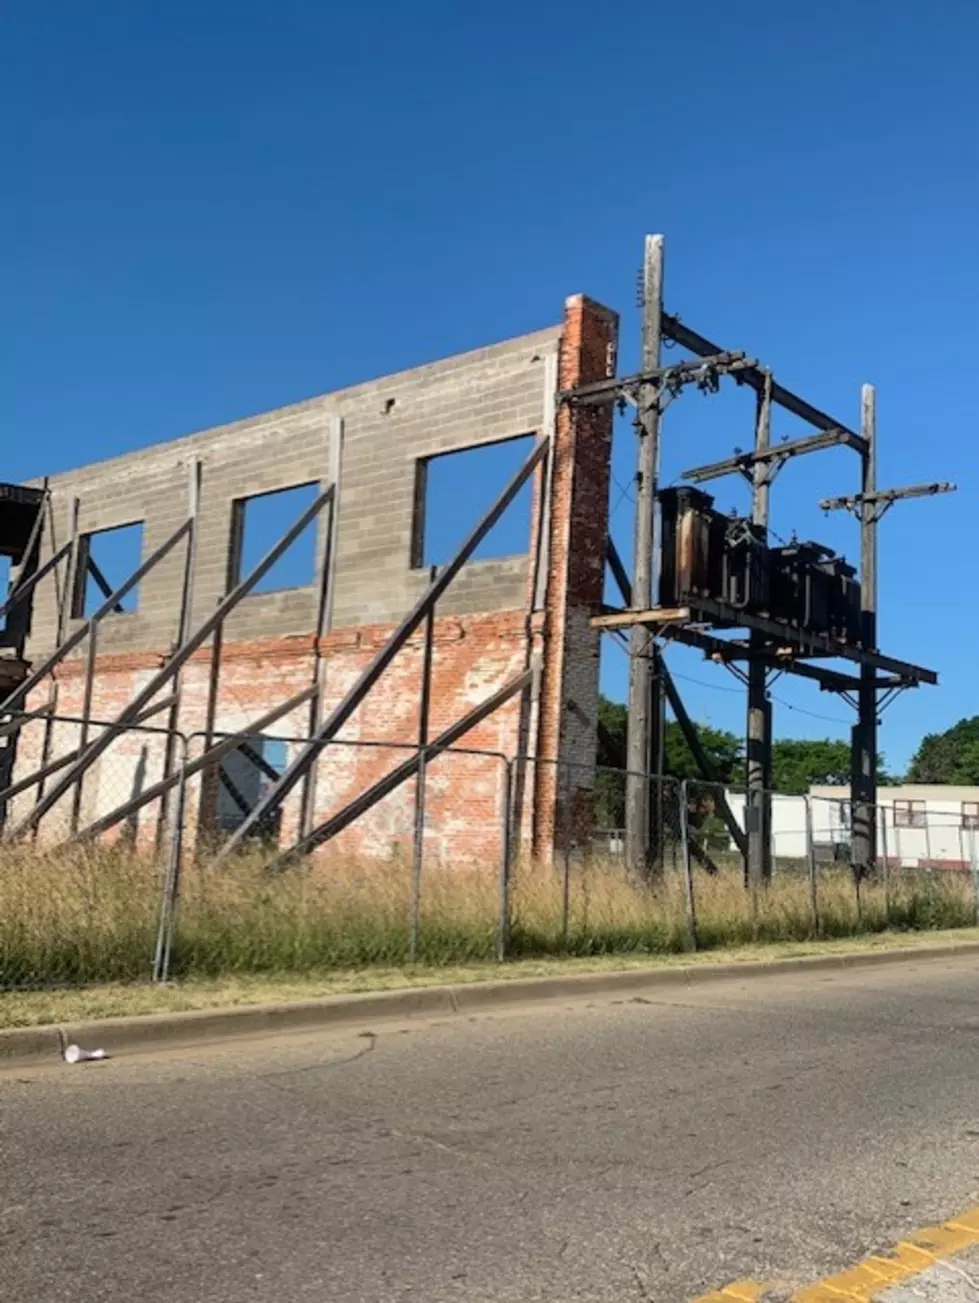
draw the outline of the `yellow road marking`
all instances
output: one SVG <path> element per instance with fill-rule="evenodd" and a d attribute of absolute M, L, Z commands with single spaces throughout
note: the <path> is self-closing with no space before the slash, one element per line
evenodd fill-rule
<path fill-rule="evenodd" d="M 979 1206 L 975 1206 L 936 1226 L 927 1227 L 897 1243 L 889 1252 L 871 1255 L 843 1271 L 801 1288 L 792 1295 L 792 1303 L 868 1303 L 890 1286 L 916 1276 L 937 1262 L 979 1243 Z M 743 1279 L 696 1299 L 692 1303 L 758 1303 L 767 1287 L 758 1282 Z"/>
<path fill-rule="evenodd" d="M 757 1303 L 765 1287 L 756 1282 L 746 1280 L 727 1285 L 720 1290 L 700 1297 L 693 1303 Z"/>

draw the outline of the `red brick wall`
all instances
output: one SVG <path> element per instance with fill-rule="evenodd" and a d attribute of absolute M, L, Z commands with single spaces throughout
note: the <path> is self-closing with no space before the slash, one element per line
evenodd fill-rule
<path fill-rule="evenodd" d="M 572 763 L 570 790 L 589 790 L 593 779 L 587 768 L 595 762 L 599 651 L 599 636 L 587 623 L 600 609 L 604 582 L 604 548 L 607 531 L 612 429 L 612 406 L 577 408 L 562 405 L 557 412 L 552 480 L 544 638 L 547 647 L 541 692 L 534 839 L 535 854 L 546 858 L 560 832 L 559 793 L 568 786 L 567 775 L 560 775 L 558 761 Z M 559 365 L 558 390 L 565 390 L 615 374 L 618 316 L 582 295 L 567 299 Z"/>
<path fill-rule="evenodd" d="M 457 746 L 489 755 L 446 755 L 431 763 L 426 790 L 426 852 L 436 860 L 481 859 L 500 855 L 505 765 L 499 756 L 511 757 L 519 748 L 520 701 L 516 697 L 469 732 Z M 319 762 L 315 808 L 316 822 L 325 820 L 405 759 L 418 737 L 423 641 L 420 635 L 409 641 Z M 508 612 L 436 619 L 429 735 L 434 737 L 523 670 L 526 660 L 526 612 Z M 265 642 L 226 644 L 222 652 L 216 716 L 216 732 L 237 731 L 311 683 L 314 665 L 312 638 L 291 637 Z M 134 795 L 134 771 L 145 746 L 147 752 L 140 784 L 147 787 L 161 776 L 164 739 L 160 733 L 134 730 L 119 738 L 86 777 L 81 826 Z M 329 844 L 336 851 L 383 855 L 410 848 L 414 822 L 414 780 L 410 780 Z M 361 674 L 393 629 L 369 626 L 332 632 L 321 643 L 325 662 L 323 712 L 328 713 Z M 161 665 L 160 657 L 128 656 L 104 657 L 97 664 L 93 719 L 111 720 Z M 180 727 L 188 735 L 205 724 L 210 674 L 209 653 L 200 653 L 184 670 Z M 82 715 L 85 662 L 73 659 L 58 668 L 58 713 L 70 717 Z M 18 757 L 18 776 L 40 763 L 45 726 L 39 722 L 25 728 Z M 308 731 L 308 706 L 302 705 L 266 733 L 295 738 L 290 760 Z M 79 730 L 73 723 L 54 724 L 50 756 L 62 755 L 79 743 Z M 282 834 L 287 843 L 298 833 L 299 791 L 285 805 Z M 45 832 L 63 834 L 72 802 L 67 796 L 45 822 Z M 159 806 L 145 806 L 139 821 L 140 841 L 152 842 Z M 194 834 L 200 781 L 191 785 L 186 822 Z M 34 804 L 32 791 L 17 799 L 14 820 L 22 818 Z M 203 740 L 190 738 L 189 755 L 200 755 Z M 28 705 L 37 707 L 47 696 L 43 686 Z M 165 712 L 152 723 L 165 724 Z"/>
<path fill-rule="evenodd" d="M 526 608 L 436 620 L 430 731 L 433 737 L 540 657 L 539 695 L 514 699 L 472 731 L 458 746 L 507 756 L 535 755 L 545 762 L 516 773 L 516 824 L 540 856 L 548 857 L 560 822 L 557 760 L 581 762 L 572 777 L 576 804 L 586 804 L 596 746 L 595 727 L 598 681 L 598 637 L 587 623 L 602 602 L 612 423 L 610 406 L 572 412 L 564 405 L 557 413 L 550 479 L 541 468 L 535 479 L 536 502 L 549 483 L 543 605 L 535 613 L 533 592 Z M 324 821 L 405 758 L 405 750 L 363 746 L 365 742 L 416 743 L 418 735 L 423 641 L 419 634 L 405 646 L 318 764 L 315 821 Z M 427 789 L 426 851 L 444 862 L 500 858 L 506 766 L 498 757 L 454 755 L 432 762 Z M 259 642 L 229 642 L 223 646 L 216 716 L 216 731 L 237 731 L 311 683 L 315 658 L 311 636 L 290 636 Z M 117 740 L 85 778 L 81 827 L 160 778 L 164 745 L 161 734 L 132 732 Z M 564 389 L 614 373 L 618 317 L 581 295 L 567 300 L 556 387 Z M 415 782 L 410 780 L 329 844 L 330 852 L 381 855 L 410 852 Z M 368 626 L 333 630 L 324 640 L 324 715 L 343 697 L 393 630 L 389 627 Z M 111 721 L 164 663 L 163 654 L 103 655 L 97 665 L 93 718 Z M 206 724 L 211 652 L 205 648 L 184 668 L 180 728 L 189 735 Z M 82 714 L 85 659 L 72 659 L 57 669 L 58 711 L 68 717 Z M 41 761 L 45 725 L 31 724 L 21 738 L 16 774 L 21 777 Z M 308 706 L 303 705 L 266 733 L 304 738 L 308 729 Z M 49 755 L 57 757 L 79 743 L 77 726 L 53 725 Z M 283 842 L 288 845 L 298 833 L 299 790 L 283 809 Z M 131 832 L 152 843 L 158 806 L 147 806 Z M 45 830 L 63 834 L 71 803 L 68 796 L 45 822 Z M 195 833 L 202 784 L 190 784 L 187 817 L 190 836 Z M 36 794 L 30 790 L 13 803 L 14 824 L 30 811 Z M 42 685 L 28 705 L 44 702 L 51 685 Z M 200 754 L 201 741 L 191 740 L 190 755 Z M 166 712 L 151 722 L 166 724 Z"/>

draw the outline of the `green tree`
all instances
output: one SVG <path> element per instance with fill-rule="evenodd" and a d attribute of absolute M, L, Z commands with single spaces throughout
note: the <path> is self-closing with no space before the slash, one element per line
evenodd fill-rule
<path fill-rule="evenodd" d="M 805 794 L 812 785 L 849 786 L 851 771 L 850 747 L 847 741 L 827 739 L 780 739 L 773 743 L 772 772 L 772 786 L 775 791 L 792 794 Z M 884 757 L 878 756 L 878 782 L 885 785 L 889 780 L 885 772 Z"/>
<path fill-rule="evenodd" d="M 601 827 L 622 827 L 624 823 L 625 782 L 623 772 L 626 762 L 627 706 L 600 697 L 598 714 L 600 729 L 598 756 L 599 772 L 596 782 L 596 817 Z M 733 734 L 701 725 L 698 730 L 702 745 L 719 783 L 727 785 L 738 781 L 742 767 L 742 744 Z M 668 776 L 678 779 L 702 779 L 700 771 L 678 724 L 674 721 L 667 721 L 664 739 L 664 770 Z"/>
<path fill-rule="evenodd" d="M 849 744 L 845 741 L 826 739 L 780 739 L 774 742 L 772 750 L 772 786 L 778 793 L 807 794 L 811 785 L 847 786 L 850 782 L 851 764 Z"/>
<path fill-rule="evenodd" d="M 908 778 L 911 782 L 931 784 L 979 785 L 979 715 L 963 719 L 944 732 L 925 736 L 911 762 Z"/>

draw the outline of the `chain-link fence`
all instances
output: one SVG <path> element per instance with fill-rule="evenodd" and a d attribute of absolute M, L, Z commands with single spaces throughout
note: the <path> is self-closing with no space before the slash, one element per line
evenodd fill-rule
<path fill-rule="evenodd" d="M 583 763 L 525 760 L 528 782 L 538 798 L 535 826 L 524 825 L 513 859 L 508 953 L 513 956 L 564 953 L 587 955 L 627 950 L 672 951 L 687 945 L 682 814 L 679 784 L 671 779 L 652 779 L 647 775 Z M 626 805 L 632 788 L 637 788 L 649 812 L 651 834 L 649 861 L 639 874 L 628 867 L 625 840 Z"/>
<path fill-rule="evenodd" d="M 875 809 L 876 850 L 871 867 L 854 871 L 851 802 L 835 795 L 752 794 L 701 782 L 661 779 L 593 765 L 546 761 L 460 747 L 425 752 L 411 745 L 341 738 L 322 745 L 268 818 L 253 817 L 309 748 L 308 739 L 271 733 L 184 734 L 147 722 L 125 728 L 49 714 L 10 718 L 0 725 L 0 743 L 17 744 L 0 768 L 4 837 L 0 870 L 0 987 L 204 974 L 449 962 L 560 953 L 662 952 L 878 930 L 974 924 L 979 906 L 979 827 L 963 814 L 890 799 Z M 625 833 L 627 803 L 640 797 L 650 815 L 649 855 L 641 865 L 630 864 Z M 240 840 L 233 855 L 224 853 L 229 838 Z"/>
<path fill-rule="evenodd" d="M 103 721 L 78 719 L 49 713 L 10 718 L 2 724 L 5 748 L 0 795 L 4 839 L 0 867 L 0 987 L 82 983 L 147 976 L 154 951 L 167 872 L 179 839 L 180 817 L 174 801 L 176 782 L 164 783 L 163 773 L 183 765 L 188 744 L 181 733 L 148 723 L 120 730 Z M 79 769 L 77 760 L 86 752 L 91 762 Z"/>
<path fill-rule="evenodd" d="M 183 734 L 150 725 L 118 729 L 103 723 L 49 715 L 13 719 L 5 728 L 18 747 L 0 786 L 0 805 L 5 815 L 0 887 L 0 987 L 46 985 L 170 975 L 492 958 L 505 954 L 511 853 L 511 762 L 501 754 L 457 747 L 423 755 L 417 745 L 337 739 L 320 747 L 308 771 L 267 819 L 260 820 L 234 856 L 222 857 L 222 849 L 309 744 L 303 737 L 239 733 Z M 79 756 L 104 736 L 105 748 L 82 768 L 75 768 Z M 291 849 L 308 845 L 318 854 L 289 857 Z M 61 794 L 54 785 L 70 778 Z"/>

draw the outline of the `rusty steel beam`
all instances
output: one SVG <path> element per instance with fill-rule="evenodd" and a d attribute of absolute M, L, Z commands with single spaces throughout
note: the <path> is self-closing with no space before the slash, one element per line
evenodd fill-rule
<path fill-rule="evenodd" d="M 190 520 L 184 522 L 117 588 L 88 619 L 62 641 L 52 654 L 19 686 L 17 690 L 0 703 L 0 713 L 16 710 L 18 703 L 27 697 L 30 691 L 50 673 L 89 633 L 141 580 L 151 570 L 168 554 L 185 535 L 190 527 Z"/>
<path fill-rule="evenodd" d="M 234 608 L 253 588 L 332 498 L 334 485 L 329 485 L 301 515 L 253 569 L 219 604 L 214 612 L 174 653 L 163 668 L 149 680 L 114 721 L 113 726 L 85 748 L 73 768 L 56 783 L 21 824 L 10 832 L 15 837 L 37 826 L 42 818 L 110 744 L 119 731 L 123 731 L 166 683 L 170 681 Z M 170 545 L 193 527 L 189 517 L 170 540 Z"/>
<path fill-rule="evenodd" d="M 106 831 L 149 802 L 161 796 L 179 782 L 185 781 L 203 769 L 217 763 L 224 755 L 238 748 L 242 740 L 255 737 L 290 712 L 308 701 L 315 689 L 309 686 L 250 723 L 247 730 L 226 736 L 191 761 L 83 829 L 77 834 L 78 840 L 89 840 Z"/>
<path fill-rule="evenodd" d="M 451 747 L 469 731 L 531 685 L 538 670 L 532 667 L 515 677 L 484 702 L 477 706 L 357 797 L 341 810 L 273 859 L 267 867 L 272 872 L 297 856 L 308 854 L 339 833 L 418 772 L 422 762 L 429 763 Z"/>
<path fill-rule="evenodd" d="M 231 853 L 261 820 L 277 807 L 301 780 L 316 758 L 324 743 L 333 737 L 359 706 L 406 642 L 425 619 L 428 611 L 440 598 L 487 534 L 494 526 L 548 452 L 552 440 L 550 435 L 540 440 L 530 455 L 448 564 L 440 570 L 438 577 L 426 590 L 348 692 L 311 737 L 280 779 L 261 800 L 247 820 L 237 829 L 218 854 L 219 859 Z"/>

